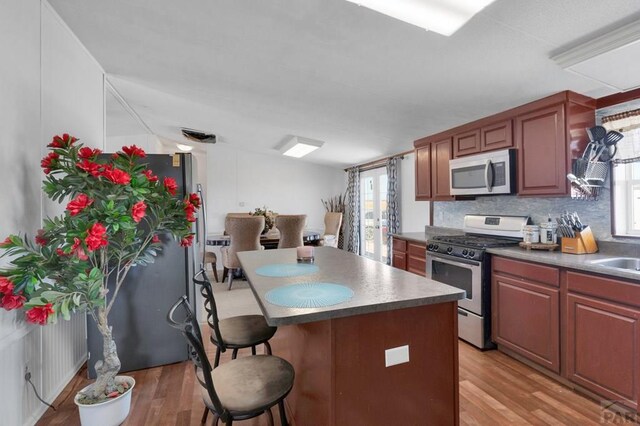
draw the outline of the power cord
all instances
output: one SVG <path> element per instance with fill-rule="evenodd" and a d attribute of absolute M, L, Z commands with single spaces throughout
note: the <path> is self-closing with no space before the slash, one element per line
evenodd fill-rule
<path fill-rule="evenodd" d="M 36 397 L 39 401 L 53 409 L 55 411 L 57 411 L 55 407 L 42 399 L 39 395 L 34 384 L 31 380 L 31 375 L 30 371 L 27 370 L 25 374 L 25 379 L 32 387 Z"/>

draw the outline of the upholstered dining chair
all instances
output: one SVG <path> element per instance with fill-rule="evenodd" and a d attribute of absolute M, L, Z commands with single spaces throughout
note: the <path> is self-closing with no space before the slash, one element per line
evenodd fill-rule
<path fill-rule="evenodd" d="M 216 283 L 219 282 L 217 268 L 217 255 L 213 252 L 209 251 L 205 251 L 204 256 L 204 265 L 211 264 L 211 266 L 215 280 Z"/>
<path fill-rule="evenodd" d="M 277 330 L 277 327 L 269 326 L 263 315 L 244 315 L 227 318 L 220 320 L 217 313 L 217 307 L 211 284 L 203 267 L 193 278 L 193 282 L 199 287 L 204 301 L 204 307 L 207 314 L 207 322 L 211 330 L 210 341 L 217 347 L 213 366 L 214 370 L 219 365 L 221 353 L 228 349 L 232 349 L 232 359 L 237 359 L 238 349 L 251 348 L 252 355 L 256 355 L 256 346 L 263 344 L 267 354 L 272 355 L 271 347 L 268 341 L 272 338 Z M 205 423 L 209 410 L 205 408 L 201 423 Z"/>
<path fill-rule="evenodd" d="M 325 228 L 324 232 L 319 242 L 319 245 L 334 247 L 338 247 L 338 242 L 339 234 L 342 222 L 343 213 L 339 212 L 326 212 L 324 220 Z"/>
<path fill-rule="evenodd" d="M 264 216 L 251 216 L 241 217 L 228 215 L 225 220 L 225 231 L 230 235 L 230 245 L 221 248 L 223 268 L 223 281 L 228 277 L 228 289 L 231 289 L 235 271 L 241 268 L 239 260 L 236 252 L 257 250 L 261 249 L 260 239 L 260 235 L 264 228 L 265 220 Z"/>
<path fill-rule="evenodd" d="M 214 426 L 221 420 L 227 425 L 232 425 L 234 420 L 246 420 L 266 413 L 269 426 L 273 424 L 271 407 L 278 405 L 282 425 L 287 425 L 287 421 L 283 401 L 292 389 L 295 373 L 291 364 L 282 358 L 270 355 L 258 355 L 232 360 L 212 369 L 206 354 L 199 325 L 186 296 L 182 296 L 171 308 L 167 316 L 167 322 L 182 333 L 189 346 L 189 354 L 195 366 L 196 376 L 201 387 L 203 401 L 208 410 L 214 414 Z M 176 320 L 176 311 L 181 307 L 184 314 L 179 314 L 183 321 Z"/>
<path fill-rule="evenodd" d="M 280 233 L 280 237 L 278 245 L 278 249 L 285 248 L 293 248 L 303 246 L 303 233 L 307 215 L 278 215 L 275 220 L 275 225 Z"/>

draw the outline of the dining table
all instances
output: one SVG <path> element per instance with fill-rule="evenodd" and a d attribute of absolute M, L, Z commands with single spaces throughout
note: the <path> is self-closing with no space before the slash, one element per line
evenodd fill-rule
<path fill-rule="evenodd" d="M 323 246 L 314 248 L 313 263 L 297 262 L 297 249 L 285 249 L 239 252 L 238 256 L 252 291 L 268 324 L 279 328 L 271 342 L 272 353 L 289 361 L 295 368 L 295 385 L 285 401 L 291 425 L 459 425 L 457 301 L 465 297 L 464 291 L 337 248 Z"/>
<path fill-rule="evenodd" d="M 260 236 L 260 244 L 266 248 L 264 249 L 276 249 L 279 243 L 280 235 L 278 231 L 270 231 Z M 207 246 L 226 246 L 230 245 L 230 236 L 223 233 L 217 233 L 213 234 L 208 234 L 206 242 Z M 319 231 L 309 230 L 303 230 L 303 241 L 304 245 L 317 245 L 321 238 L 321 234 Z"/>

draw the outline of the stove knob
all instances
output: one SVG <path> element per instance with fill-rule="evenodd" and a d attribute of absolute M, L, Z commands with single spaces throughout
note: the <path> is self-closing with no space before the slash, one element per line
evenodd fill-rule
<path fill-rule="evenodd" d="M 446 250 L 448 254 L 451 254 L 453 250 L 453 249 L 452 247 L 448 247 Z"/>
<path fill-rule="evenodd" d="M 431 250 L 435 247 L 434 246 L 433 244 L 429 244 L 428 247 L 429 250 Z"/>
<path fill-rule="evenodd" d="M 436 250 L 436 252 L 439 248 L 439 245 L 437 244 L 435 245 L 434 246 L 434 250 Z"/>
<path fill-rule="evenodd" d="M 470 257 L 474 257 L 475 253 L 475 251 L 470 251 L 469 254 Z"/>
<path fill-rule="evenodd" d="M 468 252 L 467 248 L 466 250 L 465 248 L 462 252 L 463 256 L 467 256 Z"/>

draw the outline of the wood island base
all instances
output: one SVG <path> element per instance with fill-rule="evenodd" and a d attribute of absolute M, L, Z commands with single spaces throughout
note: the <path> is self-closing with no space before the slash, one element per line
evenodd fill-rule
<path fill-rule="evenodd" d="M 297 426 L 340 425 L 455 425 L 459 425 L 457 302 L 436 304 L 346 317 L 294 325 L 280 326 L 272 341 L 273 353 L 286 359 L 294 365 L 296 376 L 293 390 L 286 400 L 290 423 Z M 409 344 L 409 362 L 385 368 L 385 350 Z"/>

